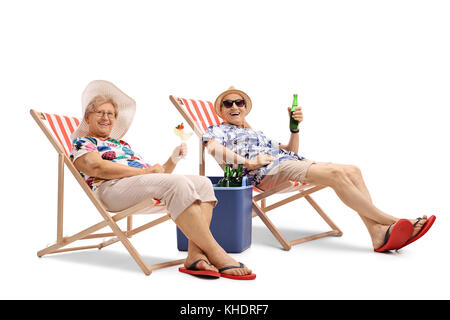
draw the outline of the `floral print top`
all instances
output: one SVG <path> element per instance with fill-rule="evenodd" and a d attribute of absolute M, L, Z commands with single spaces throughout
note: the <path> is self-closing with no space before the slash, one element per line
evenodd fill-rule
<path fill-rule="evenodd" d="M 209 140 L 214 139 L 227 148 L 239 155 L 248 159 L 252 159 L 261 154 L 269 154 L 277 159 L 273 162 L 258 169 L 250 171 L 244 168 L 244 174 L 248 176 L 250 182 L 254 185 L 258 185 L 269 171 L 281 162 L 288 160 L 304 160 L 305 158 L 293 152 L 284 150 L 279 147 L 280 143 L 265 136 L 262 131 L 255 131 L 249 128 L 240 128 L 232 124 L 223 122 L 221 125 L 215 125 L 208 127 L 202 138 L 203 143 L 206 144 Z"/>
<path fill-rule="evenodd" d="M 104 140 L 92 137 L 78 137 L 73 140 L 71 153 L 69 157 L 73 161 L 89 152 L 98 152 L 103 159 L 133 167 L 142 168 L 146 168 L 151 167 L 140 156 L 133 151 L 128 143 L 122 140 L 118 140 L 110 138 Z M 96 191 L 101 184 L 107 180 L 89 176 L 81 172 L 80 173 L 81 175 L 92 190 Z"/>

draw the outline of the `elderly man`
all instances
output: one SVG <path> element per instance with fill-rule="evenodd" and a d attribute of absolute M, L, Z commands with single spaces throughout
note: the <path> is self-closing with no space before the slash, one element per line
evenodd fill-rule
<path fill-rule="evenodd" d="M 203 136 L 203 141 L 207 146 L 208 152 L 214 156 L 219 163 L 226 162 L 236 164 L 240 163 L 244 164 L 245 172 L 254 185 L 263 190 L 268 190 L 288 180 L 292 180 L 314 185 L 323 185 L 331 187 L 336 193 L 343 203 L 357 212 L 366 226 L 371 237 L 373 247 L 376 252 L 382 252 L 390 250 L 397 250 L 417 240 L 427 232 L 435 220 L 435 216 L 418 218 L 410 220 L 397 218 L 386 213 L 374 206 L 359 168 L 353 165 L 318 162 L 306 159 L 298 154 L 299 142 L 299 133 L 292 129 L 288 145 L 284 145 L 266 137 L 262 131 L 254 131 L 244 119 L 253 106 L 250 97 L 243 91 L 231 87 L 219 95 L 214 104 L 216 112 L 224 121 L 221 125 L 210 126 Z M 297 107 L 291 116 L 296 120 L 302 122 L 303 116 L 301 107 Z"/>

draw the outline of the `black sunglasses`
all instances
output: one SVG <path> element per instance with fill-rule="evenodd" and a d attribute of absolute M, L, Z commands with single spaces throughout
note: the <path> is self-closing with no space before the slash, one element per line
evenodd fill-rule
<path fill-rule="evenodd" d="M 228 108 L 230 108 L 234 105 L 232 104 L 236 104 L 237 107 L 241 107 L 245 106 L 245 100 L 243 99 L 239 99 L 235 100 L 225 100 L 222 102 L 225 107 Z"/>

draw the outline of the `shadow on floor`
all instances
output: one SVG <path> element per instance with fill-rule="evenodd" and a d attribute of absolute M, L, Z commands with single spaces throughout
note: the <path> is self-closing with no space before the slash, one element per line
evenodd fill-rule
<path fill-rule="evenodd" d="M 46 259 L 69 262 L 108 268 L 132 272 L 141 273 L 142 271 L 125 249 L 123 252 L 105 249 L 101 250 L 92 250 L 69 252 L 45 256 L 40 259 Z M 371 252 L 371 248 L 370 244 L 359 245 L 341 241 L 341 237 L 335 237 L 331 236 L 311 241 L 295 246 L 290 250 L 294 250 L 303 246 L 307 246 L 308 250 L 321 250 L 330 251 L 328 250 L 366 253 Z M 282 246 L 265 226 L 253 226 L 252 231 L 252 245 L 260 245 L 272 248 L 283 250 Z M 282 227 L 278 229 L 288 241 L 294 239 L 323 232 L 328 230 L 301 230 Z M 166 257 L 142 256 L 147 264 L 156 264 L 166 262 L 170 260 L 180 259 L 180 257 Z"/>
<path fill-rule="evenodd" d="M 361 245 L 355 244 L 350 244 L 347 242 L 340 241 L 342 237 L 330 236 L 306 242 L 292 247 L 291 250 L 297 247 L 306 246 L 306 244 L 310 250 L 312 248 L 320 250 L 336 250 L 358 252 L 362 252 L 366 253 L 371 251 L 371 244 L 369 243 Z M 270 231 L 264 226 L 253 226 L 252 231 L 252 244 L 278 248 L 283 250 L 282 246 Z M 278 229 L 283 236 L 289 241 L 295 239 L 328 231 L 327 229 L 319 230 L 309 230 L 301 229 L 303 230 L 280 227 Z"/>
<path fill-rule="evenodd" d="M 107 249 L 97 250 L 96 249 L 83 251 L 69 252 L 44 256 L 40 259 L 47 259 L 94 266 L 115 269 L 124 271 L 135 272 L 144 274 L 137 264 L 124 248 L 122 252 Z M 171 257 L 166 258 L 150 256 L 141 256 L 147 264 L 156 264 L 178 259 L 182 259 L 179 257 Z"/>

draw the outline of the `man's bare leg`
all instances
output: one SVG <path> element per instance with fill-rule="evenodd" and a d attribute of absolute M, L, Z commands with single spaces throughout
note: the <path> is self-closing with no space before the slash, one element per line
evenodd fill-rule
<path fill-rule="evenodd" d="M 331 164 L 324 164 L 318 163 L 310 166 L 305 179 L 306 183 L 317 185 L 322 185 L 331 186 L 341 200 L 348 206 L 363 216 L 381 224 L 389 225 L 395 222 L 396 218 L 385 213 L 380 210 L 373 205 L 370 199 L 370 195 L 365 194 L 358 189 L 353 183 L 346 172 L 341 165 Z"/>
<path fill-rule="evenodd" d="M 313 164 L 309 169 L 306 177 L 305 182 L 313 184 L 326 185 L 334 189 L 339 198 L 348 206 L 357 212 L 366 226 L 371 237 L 374 249 L 382 246 L 384 242 L 384 236 L 390 225 L 399 220 L 398 218 L 389 215 L 383 212 L 374 206 L 369 192 L 362 177 L 360 170 L 356 167 L 351 165 L 329 164 Z M 426 220 L 426 215 L 416 226 L 413 235 L 419 232 Z M 411 222 L 415 222 L 413 219 Z"/>
<path fill-rule="evenodd" d="M 355 186 L 366 198 L 366 199 L 372 203 L 372 199 L 362 176 L 362 174 L 359 168 L 355 166 L 351 165 L 341 165 L 346 172 L 352 182 Z M 380 232 L 385 235 L 387 228 L 390 226 L 381 225 L 375 221 L 365 217 L 358 213 L 365 224 L 372 238 L 373 239 L 377 239 Z M 427 216 L 423 215 L 421 220 L 417 224 L 415 219 L 410 219 L 411 224 L 415 224 L 413 233 L 411 237 L 415 236 L 421 229 L 427 220 Z M 379 246 L 375 248 L 381 247 L 378 240 L 376 245 L 374 242 L 374 248 L 377 244 Z M 398 218 L 395 219 L 398 221 Z M 383 240 L 384 243 L 384 237 Z"/>
<path fill-rule="evenodd" d="M 373 204 L 373 202 L 364 180 L 361 172 L 357 166 L 349 165 L 333 164 L 343 169 L 353 184 L 370 203 Z M 379 229 L 382 225 L 358 212 L 357 212 L 360 217 L 365 225 L 372 239 L 376 239 L 379 233 Z"/>

